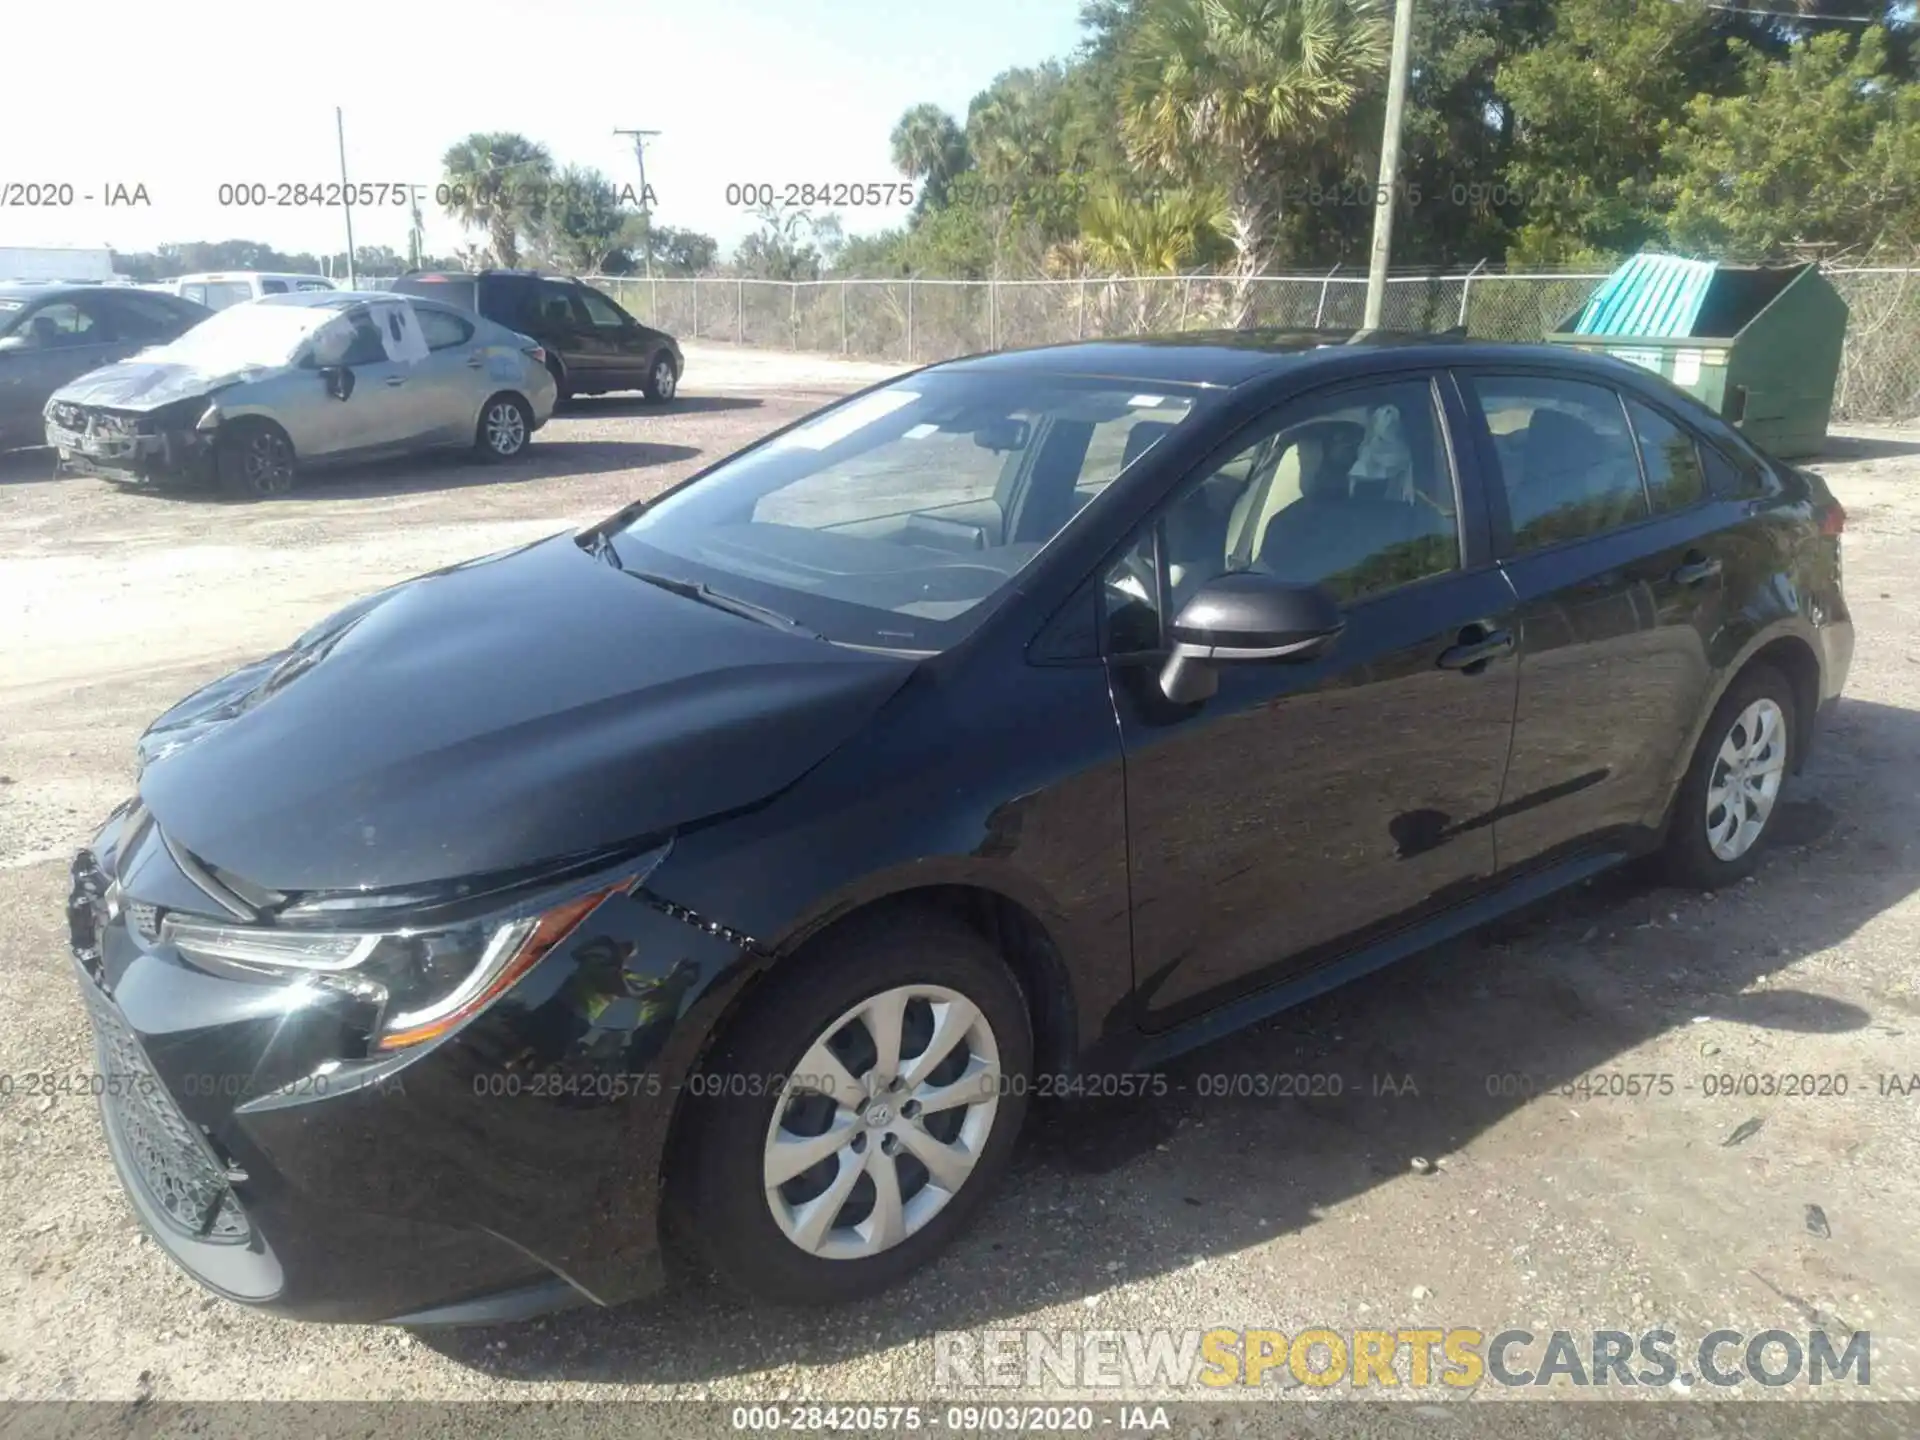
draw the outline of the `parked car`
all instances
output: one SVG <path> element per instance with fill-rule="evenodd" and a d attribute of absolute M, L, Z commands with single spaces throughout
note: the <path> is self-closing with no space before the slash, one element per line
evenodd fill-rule
<path fill-rule="evenodd" d="M 50 394 L 85 372 L 123 359 L 147 347 L 175 339 L 211 315 L 205 307 L 178 298 L 86 283 L 0 282 L 0 450 L 44 444 L 41 414 Z"/>
<path fill-rule="evenodd" d="M 102 1048 L 107 1136 L 132 1204 L 171 1256 L 222 1294 L 295 1317 L 423 1323 L 511 1318 L 562 1303 L 624 1301 L 657 1283 L 663 1216 L 734 1287 L 779 1302 L 850 1300 L 907 1276 L 973 1221 L 1005 1170 L 1031 1094 L 1139 1094 L 1166 1058 L 1640 855 L 1658 854 L 1676 882 L 1723 887 L 1750 873 L 1853 653 L 1839 554 L 1843 513 L 1819 478 L 1771 460 L 1690 398 L 1626 363 L 1538 346 L 1236 334 L 1059 347 L 937 364 L 841 402 L 596 525 L 427 575 L 359 600 L 274 654 L 185 699 L 145 732 L 138 789 L 75 861 L 69 914 L 80 983 Z"/>
<path fill-rule="evenodd" d="M 196 273 L 155 283 L 167 291 L 217 310 L 271 295 L 336 290 L 335 283 L 323 276 L 292 273 L 232 271 Z"/>
<path fill-rule="evenodd" d="M 394 282 L 394 292 L 439 299 L 458 305 L 533 337 L 543 346 L 562 400 L 573 396 L 636 389 L 658 403 L 670 401 L 676 396 L 685 361 L 673 336 L 637 322 L 609 295 L 576 279 L 523 270 L 491 269 L 478 272 L 410 272 Z"/>
<path fill-rule="evenodd" d="M 452 308 L 389 294 L 326 291 L 277 295 L 224 310 L 171 344 L 85 375 L 54 393 L 45 408 L 45 435 L 65 468 L 126 483 L 216 484 L 232 498 L 255 499 L 284 494 L 311 468 L 441 447 L 473 447 L 487 460 L 513 459 L 551 415 L 555 391 L 540 348 L 529 338 Z"/>

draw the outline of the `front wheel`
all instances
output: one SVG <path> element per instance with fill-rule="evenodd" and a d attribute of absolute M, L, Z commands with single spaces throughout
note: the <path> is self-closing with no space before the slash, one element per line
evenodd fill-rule
<path fill-rule="evenodd" d="M 647 398 L 658 403 L 666 403 L 673 400 L 677 392 L 678 372 L 671 356 L 663 352 L 653 359 L 643 390 Z"/>
<path fill-rule="evenodd" d="M 1796 708 L 1792 688 L 1780 671 L 1759 665 L 1739 675 L 1723 697 L 1703 733 L 1693 761 L 1677 797 L 1664 857 L 1667 874 L 1675 883 L 1703 889 L 1716 889 L 1746 877 L 1757 865 L 1791 761 Z"/>
<path fill-rule="evenodd" d="M 294 452 L 285 432 L 269 421 L 245 417 L 230 424 L 220 435 L 215 454 L 215 474 L 220 491 L 230 499 L 250 501 L 283 496 L 293 489 L 296 477 Z"/>
<path fill-rule="evenodd" d="M 684 1118 L 695 1150 L 678 1199 L 691 1235 L 711 1266 L 731 1288 L 778 1304 L 827 1304 L 852 1300 L 890 1286 L 925 1264 L 971 1222 L 1006 1170 L 1025 1110 L 1033 1038 L 1022 991 L 992 945 L 960 921 L 929 912 L 854 923 L 774 976 L 720 1045 L 683 1102 L 700 1108 Z"/>
<path fill-rule="evenodd" d="M 525 401 L 512 394 L 499 394 L 488 400 L 482 411 L 476 434 L 476 447 L 485 458 L 495 461 L 509 460 L 521 454 L 527 446 L 533 427 L 532 415 Z"/>

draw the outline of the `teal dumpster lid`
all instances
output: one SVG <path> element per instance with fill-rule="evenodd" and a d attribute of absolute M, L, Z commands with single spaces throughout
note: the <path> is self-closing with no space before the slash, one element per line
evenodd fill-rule
<path fill-rule="evenodd" d="M 1642 254 L 1623 264 L 1589 299 L 1574 328 L 1578 334 L 1656 337 L 1684 337 L 1690 335 L 1717 269 L 1716 263 L 1655 254 Z"/>

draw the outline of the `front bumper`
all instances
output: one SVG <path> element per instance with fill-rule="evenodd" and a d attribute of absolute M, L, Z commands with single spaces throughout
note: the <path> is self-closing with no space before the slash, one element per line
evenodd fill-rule
<path fill-rule="evenodd" d="M 660 1284 L 657 1185 L 680 1078 L 696 1055 L 699 982 L 736 968 L 740 950 L 641 897 L 613 896 L 491 1007 L 445 1040 L 393 1058 L 339 1062 L 357 1049 L 332 1001 L 193 969 L 155 935 L 159 913 L 191 904 L 188 881 L 139 807 L 114 818 L 74 863 L 69 919 L 77 976 L 96 1038 L 105 1138 L 132 1205 L 158 1244 L 203 1285 L 231 1299 L 299 1319 L 420 1324 L 504 1321 L 578 1302 L 620 1303 Z"/>
<path fill-rule="evenodd" d="M 46 443 L 56 451 L 58 468 L 63 472 L 91 475 L 126 483 L 147 484 L 175 484 L 202 483 L 212 476 L 213 434 L 190 429 L 159 430 L 154 433 L 104 432 L 96 428 L 74 429 L 46 421 Z"/>

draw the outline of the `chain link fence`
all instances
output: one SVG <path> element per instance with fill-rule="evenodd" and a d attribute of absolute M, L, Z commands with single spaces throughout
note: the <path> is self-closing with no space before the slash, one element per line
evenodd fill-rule
<path fill-rule="evenodd" d="M 1201 275 L 1063 280 L 842 280 L 791 282 L 730 278 L 590 277 L 640 319 L 682 337 L 917 364 L 988 350 L 1138 333 L 1218 328 L 1231 323 L 1233 283 L 1224 277 Z M 1835 420 L 1905 424 L 1920 420 L 1920 269 L 1838 269 L 1826 271 L 1852 310 L 1835 405 Z M 1606 276 L 1601 272 L 1517 274 L 1477 269 L 1456 274 L 1389 277 L 1383 322 L 1388 329 L 1433 332 L 1462 326 L 1475 338 L 1535 340 L 1565 320 Z M 1249 282 L 1253 325 L 1288 328 L 1357 328 L 1364 317 L 1366 278 L 1337 273 L 1266 276 Z"/>

